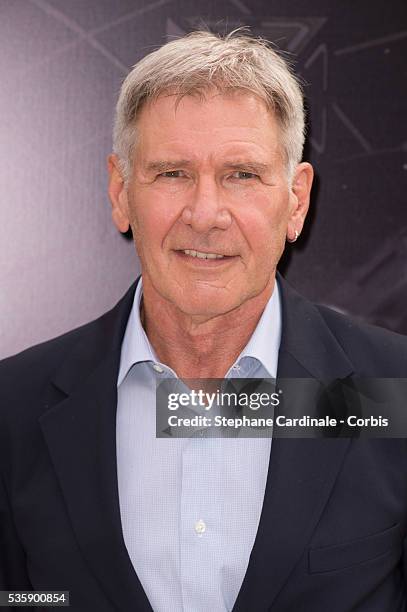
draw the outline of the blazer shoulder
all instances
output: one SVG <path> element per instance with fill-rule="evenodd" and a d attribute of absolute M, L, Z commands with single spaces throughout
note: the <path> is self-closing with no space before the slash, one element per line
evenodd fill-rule
<path fill-rule="evenodd" d="M 39 432 L 37 420 L 48 408 L 45 398 L 48 391 L 52 387 L 51 382 L 63 362 L 68 358 L 80 340 L 86 336 L 96 323 L 91 322 L 55 338 L 29 348 L 15 355 L 0 361 L 0 452 L 5 454 L 0 462 L 4 465 L 13 454 L 12 448 L 21 446 L 27 448 L 32 448 L 36 447 L 33 441 L 38 440 Z M 55 393 L 60 400 L 65 396 L 55 389 Z"/>
<path fill-rule="evenodd" d="M 0 361 L 0 390 L 7 389 L 11 384 L 16 390 L 16 382 L 20 386 L 24 386 L 27 381 L 31 382 L 35 380 L 39 386 L 44 380 L 48 380 L 59 367 L 62 362 L 69 354 L 80 340 L 86 336 L 97 324 L 101 317 L 67 332 L 61 335 L 28 348 L 12 356 L 6 358 Z"/>
<path fill-rule="evenodd" d="M 316 305 L 319 312 L 328 327 L 361 376 L 392 377 L 407 377 L 407 336 L 373 325 L 362 322 L 350 316 L 342 314 L 326 306 Z"/>
<path fill-rule="evenodd" d="M 111 310 L 96 319 L 54 338 L 31 347 L 15 355 L 0 361 L 0 428 L 6 433 L 10 424 L 13 428 L 29 428 L 48 407 L 47 399 L 51 393 L 53 403 L 67 396 L 57 388 L 51 383 L 58 378 L 58 373 L 67 368 L 75 372 L 78 381 L 87 375 L 90 366 L 86 361 L 89 350 L 94 355 L 103 355 L 105 351 L 104 342 L 106 322 Z"/>
<path fill-rule="evenodd" d="M 132 305 L 138 279 L 111 309 L 92 321 L 45 342 L 40 343 L 17 354 L 0 361 L 0 416 L 14 418 L 23 410 L 28 411 L 33 415 L 40 412 L 40 400 L 52 382 L 60 383 L 62 374 L 64 384 L 68 384 L 71 390 L 71 384 L 80 384 L 106 356 L 112 353 L 119 354 L 122 337 Z M 58 387 L 60 393 L 65 393 L 66 389 Z"/>
<path fill-rule="evenodd" d="M 26 381 L 35 381 L 38 386 L 45 380 L 49 380 L 62 364 L 79 345 L 81 350 L 76 357 L 77 364 L 86 359 L 90 362 L 98 360 L 102 354 L 109 350 L 114 339 L 120 338 L 124 330 L 132 304 L 134 293 L 139 277 L 120 300 L 110 309 L 91 321 L 52 339 L 33 346 L 15 355 L 0 361 L 0 392 L 11 384 L 15 387 L 17 382 L 24 386 Z"/>

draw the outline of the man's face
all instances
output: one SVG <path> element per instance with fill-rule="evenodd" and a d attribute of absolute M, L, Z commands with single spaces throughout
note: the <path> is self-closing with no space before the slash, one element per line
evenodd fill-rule
<path fill-rule="evenodd" d="M 137 140 L 133 160 L 133 171 L 126 190 L 123 186 L 118 201 L 121 215 L 130 223 L 141 263 L 144 283 L 157 299 L 164 299 L 186 314 L 207 317 L 225 314 L 262 293 L 269 295 L 273 287 L 276 267 L 283 251 L 289 225 L 300 231 L 308 202 L 299 205 L 298 192 L 288 184 L 278 124 L 263 102 L 253 94 L 235 93 L 227 96 L 212 91 L 203 99 L 188 95 L 179 100 L 173 95 L 164 95 L 144 106 L 137 121 Z M 302 164 L 306 168 L 308 197 L 312 178 L 312 168 Z"/>

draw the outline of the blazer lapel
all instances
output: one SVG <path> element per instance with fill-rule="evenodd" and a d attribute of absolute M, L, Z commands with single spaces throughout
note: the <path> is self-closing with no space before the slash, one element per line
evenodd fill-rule
<path fill-rule="evenodd" d="M 116 429 L 117 381 L 121 342 L 131 307 L 135 285 L 115 308 L 93 324 L 87 335 L 58 372 L 53 384 L 68 397 L 55 405 L 40 418 L 40 423 L 62 491 L 79 546 L 90 567 L 113 606 L 120 610 L 134 609 L 152 612 L 151 607 L 130 561 L 122 534 L 118 492 L 116 461 Z"/>
<path fill-rule="evenodd" d="M 258 530 L 245 577 L 232 612 L 245 612 L 255 608 L 257 612 L 269 610 L 293 569 L 302 556 L 327 501 L 351 440 L 345 438 L 293 439 L 273 438 L 266 488 Z M 279 277 L 282 301 L 283 329 L 278 368 L 278 379 L 301 378 L 312 378 L 324 383 L 330 380 L 346 378 L 353 372 L 352 365 L 316 308 L 297 294 Z"/>

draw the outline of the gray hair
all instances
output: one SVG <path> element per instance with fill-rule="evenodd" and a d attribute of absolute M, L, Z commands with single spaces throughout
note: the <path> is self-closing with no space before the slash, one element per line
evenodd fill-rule
<path fill-rule="evenodd" d="M 135 143 L 137 114 L 145 102 L 156 99 L 162 93 L 171 92 L 181 97 L 188 95 L 204 95 L 209 88 L 214 87 L 219 91 L 244 90 L 257 95 L 275 115 L 281 130 L 282 143 L 288 177 L 291 182 L 296 165 L 301 161 L 305 134 L 305 122 L 303 98 L 300 81 L 294 74 L 288 61 L 270 47 L 268 42 L 260 38 L 255 38 L 237 29 L 224 37 L 205 31 L 196 31 L 168 43 L 147 55 L 135 65 L 123 83 L 116 108 L 113 138 L 113 150 L 118 157 L 123 177 L 127 183 L 131 173 L 133 148 Z"/>

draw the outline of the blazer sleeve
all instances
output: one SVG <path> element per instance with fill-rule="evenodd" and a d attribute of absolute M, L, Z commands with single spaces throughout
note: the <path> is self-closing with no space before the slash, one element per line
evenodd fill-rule
<path fill-rule="evenodd" d="M 0 474 L 0 590 L 33 590 L 27 571 L 26 560 L 25 553 L 18 536 L 12 515 L 10 505 L 2 476 Z"/>

